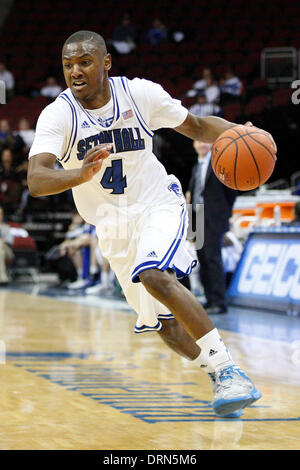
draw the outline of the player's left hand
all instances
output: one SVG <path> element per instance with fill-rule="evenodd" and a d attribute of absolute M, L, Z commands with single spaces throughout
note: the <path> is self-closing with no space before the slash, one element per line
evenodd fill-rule
<path fill-rule="evenodd" d="M 272 135 L 268 132 L 263 129 L 259 128 L 259 130 L 269 137 L 273 144 L 274 150 L 275 155 L 277 152 L 277 146 L 274 140 Z M 251 121 L 248 121 L 244 124 L 246 127 L 250 127 L 255 128 L 255 127 Z"/>

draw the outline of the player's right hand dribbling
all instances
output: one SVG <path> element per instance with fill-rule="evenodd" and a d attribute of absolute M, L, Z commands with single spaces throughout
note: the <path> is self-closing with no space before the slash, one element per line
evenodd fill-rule
<path fill-rule="evenodd" d="M 103 160 L 109 156 L 112 148 L 113 144 L 100 144 L 87 151 L 83 160 L 83 164 L 81 170 L 81 174 L 82 182 L 90 181 L 93 177 L 101 168 Z"/>

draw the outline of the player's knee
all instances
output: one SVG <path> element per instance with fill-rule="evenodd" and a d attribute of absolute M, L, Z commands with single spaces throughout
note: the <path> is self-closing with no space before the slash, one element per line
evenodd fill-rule
<path fill-rule="evenodd" d="M 173 276 L 169 273 L 165 271 L 164 272 L 157 269 L 150 269 L 146 270 L 139 275 L 141 281 L 149 293 L 155 296 L 161 296 L 166 297 L 171 291 L 176 281 Z"/>

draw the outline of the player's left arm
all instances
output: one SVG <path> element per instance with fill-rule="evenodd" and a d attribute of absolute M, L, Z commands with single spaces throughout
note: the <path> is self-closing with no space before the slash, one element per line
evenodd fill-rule
<path fill-rule="evenodd" d="M 197 116 L 189 112 L 184 122 L 179 126 L 174 128 L 174 130 L 194 140 L 197 140 L 208 143 L 212 143 L 225 131 L 237 125 L 226 120 L 222 118 L 214 116 L 202 117 Z"/>
<path fill-rule="evenodd" d="M 216 116 L 200 117 L 193 114 L 189 112 L 186 118 L 183 123 L 179 126 L 175 127 L 174 130 L 194 140 L 198 140 L 207 143 L 214 143 L 217 138 L 225 131 L 238 125 L 238 124 L 230 122 L 222 118 Z M 277 147 L 275 142 L 271 134 L 261 129 L 259 129 L 263 132 L 272 140 L 276 154 Z M 246 122 L 244 126 L 251 127 L 254 125 L 250 122 Z"/>

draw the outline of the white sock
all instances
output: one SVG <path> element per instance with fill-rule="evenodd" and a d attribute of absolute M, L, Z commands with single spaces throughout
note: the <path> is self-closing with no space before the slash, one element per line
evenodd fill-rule
<path fill-rule="evenodd" d="M 201 368 L 204 372 L 209 373 L 214 373 L 214 369 L 210 366 L 208 359 L 205 354 L 201 351 L 198 357 L 193 360 L 192 362 L 197 366 Z"/>
<path fill-rule="evenodd" d="M 233 360 L 230 354 L 218 332 L 216 328 L 211 331 L 196 341 L 196 343 L 200 348 L 209 364 L 210 368 L 215 372 L 225 368 L 234 364 Z"/>

